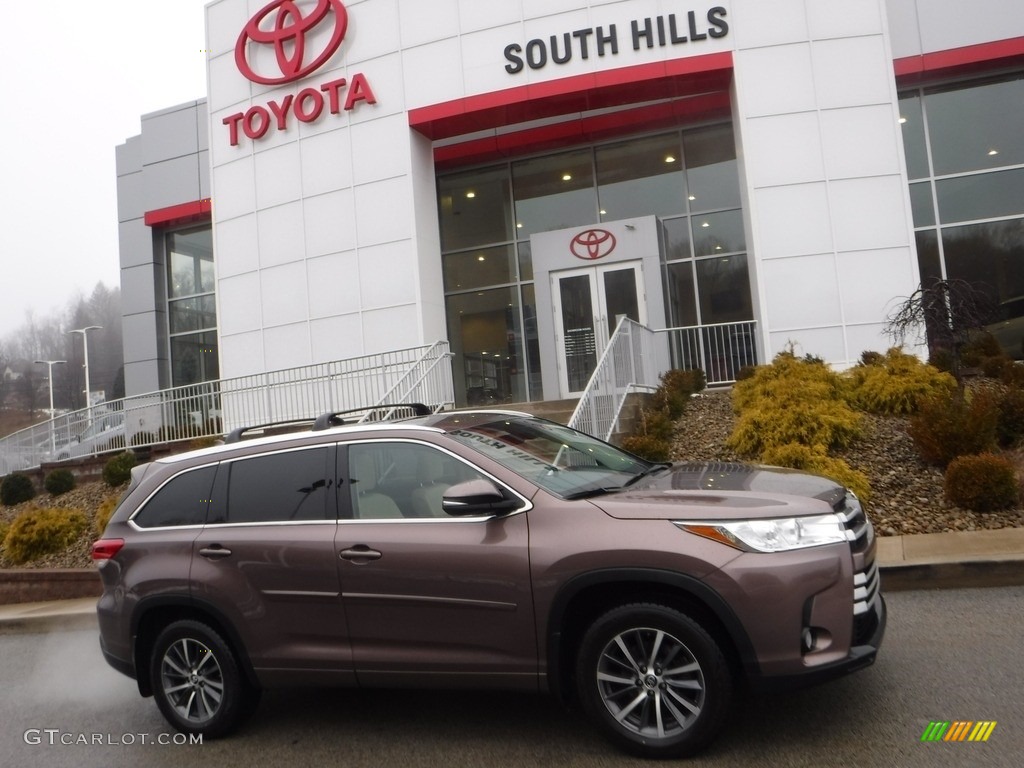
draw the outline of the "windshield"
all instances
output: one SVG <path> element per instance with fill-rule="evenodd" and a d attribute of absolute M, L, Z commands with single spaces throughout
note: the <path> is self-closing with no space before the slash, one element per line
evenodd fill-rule
<path fill-rule="evenodd" d="M 476 450 L 547 490 L 561 497 L 579 496 L 607 489 L 615 489 L 623 486 L 639 473 L 646 471 L 651 465 L 600 440 L 564 426 L 542 420 L 512 416 L 492 416 L 474 413 L 470 419 L 453 415 L 437 426 L 446 429 L 454 439 Z"/>

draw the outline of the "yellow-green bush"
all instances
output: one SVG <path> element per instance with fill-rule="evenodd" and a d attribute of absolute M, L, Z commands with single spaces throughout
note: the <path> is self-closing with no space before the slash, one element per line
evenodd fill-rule
<path fill-rule="evenodd" d="M 956 381 L 952 376 L 922 362 L 916 357 L 894 347 L 880 358 L 869 357 L 870 363 L 857 366 L 848 372 L 847 400 L 854 406 L 871 413 L 894 415 L 912 414 L 916 411 L 921 400 L 939 395 L 951 394 L 956 388 Z"/>
<path fill-rule="evenodd" d="M 780 353 L 770 365 L 758 366 L 750 377 L 736 383 L 733 393 L 733 406 L 738 413 L 756 404 L 760 408 L 765 401 L 775 404 L 781 408 L 792 402 L 801 402 L 811 400 L 841 400 L 843 385 L 840 376 L 824 365 L 798 359 L 789 353 Z"/>
<path fill-rule="evenodd" d="M 71 508 L 49 508 L 31 507 L 24 511 L 11 523 L 4 539 L 4 549 L 6 557 L 16 564 L 22 564 L 51 553 L 63 550 L 76 540 L 87 527 L 87 519 L 82 511 Z"/>
<path fill-rule="evenodd" d="M 762 463 L 800 470 L 826 477 L 853 491 L 862 501 L 870 497 L 870 484 L 865 474 L 852 468 L 842 459 L 829 456 L 820 446 L 810 447 L 799 444 L 792 443 L 773 447 L 765 451 L 761 458 Z"/>
<path fill-rule="evenodd" d="M 110 519 L 117 507 L 119 502 L 119 496 L 115 494 L 106 497 L 96 510 L 95 527 L 97 535 L 102 535 Z"/>
<path fill-rule="evenodd" d="M 1019 492 L 1013 463 L 1009 459 L 989 453 L 977 455 L 963 455 L 951 461 L 945 473 L 945 487 L 947 498 L 951 503 L 978 512 L 984 512 L 1013 507 L 1018 502 Z"/>
<path fill-rule="evenodd" d="M 916 415 L 911 418 L 908 431 L 922 457 L 927 463 L 944 467 L 958 456 L 983 453 L 995 447 L 997 439 L 998 405 L 993 395 L 984 391 L 962 394 L 956 392 L 926 398 L 921 401 Z"/>
<path fill-rule="evenodd" d="M 794 443 L 810 447 L 819 446 L 824 450 L 840 449 L 849 446 L 853 440 L 861 434 L 861 416 L 840 400 L 818 400 L 810 398 L 806 400 L 788 400 L 783 407 L 776 402 L 767 401 L 761 405 L 749 407 L 740 413 L 727 444 L 743 456 L 756 457 L 772 448 Z"/>

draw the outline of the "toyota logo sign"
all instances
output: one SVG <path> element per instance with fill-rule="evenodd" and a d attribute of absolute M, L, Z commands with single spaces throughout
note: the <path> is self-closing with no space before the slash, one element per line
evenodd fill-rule
<path fill-rule="evenodd" d="M 592 229 L 577 234 L 570 243 L 570 250 L 576 258 L 590 261 L 599 259 L 608 256 L 616 247 L 616 238 L 611 232 L 601 229 Z"/>
<path fill-rule="evenodd" d="M 317 0 L 316 6 L 305 16 L 294 0 L 273 0 L 249 20 L 239 37 L 235 49 L 235 61 L 240 72 L 250 81 L 267 85 L 279 85 L 303 78 L 322 66 L 339 48 L 347 30 L 348 14 L 341 0 Z M 281 75 L 256 72 L 250 59 L 250 44 L 272 46 Z M 323 49 L 308 61 L 306 41 L 308 36 L 323 23 L 334 24 L 330 36 Z"/>

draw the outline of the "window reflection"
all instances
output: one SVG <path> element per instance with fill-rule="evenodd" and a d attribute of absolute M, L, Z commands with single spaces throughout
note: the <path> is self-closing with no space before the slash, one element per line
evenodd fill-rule
<path fill-rule="evenodd" d="M 959 87 L 926 92 L 925 104 L 935 176 L 1024 163 L 1024 142 L 1021 135 L 1021 127 L 1024 123 L 1024 73 L 1019 73 L 1011 79 L 973 83 Z"/>
<path fill-rule="evenodd" d="M 941 220 L 945 223 L 1000 217 L 1024 213 L 1024 169 L 1012 170 L 966 176 L 935 181 Z"/>
<path fill-rule="evenodd" d="M 518 238 L 525 238 L 535 233 L 588 224 L 596 221 L 597 201 L 594 185 L 592 151 L 588 149 L 513 163 L 512 172 Z"/>
<path fill-rule="evenodd" d="M 445 290 L 454 291 L 510 283 L 516 279 L 516 256 L 514 246 L 500 246 L 492 248 L 481 248 L 463 252 L 447 254 L 443 257 L 443 266 Z"/>
<path fill-rule="evenodd" d="M 722 258 L 697 260 L 696 265 L 701 322 L 706 325 L 711 324 L 735 322 L 752 319 L 752 312 L 746 255 L 736 255 Z"/>
<path fill-rule="evenodd" d="M 165 237 L 167 260 L 167 319 L 170 338 L 170 365 L 172 387 L 219 379 L 218 346 L 216 332 L 215 281 L 211 226 L 168 232 Z"/>
<path fill-rule="evenodd" d="M 702 211 L 740 206 L 738 169 L 736 164 L 735 143 L 731 124 L 726 124 L 688 131 L 683 134 L 683 141 L 689 202 L 691 211 Z"/>
<path fill-rule="evenodd" d="M 929 171 L 924 124 L 920 95 L 915 93 L 899 99 L 900 119 L 908 173 L 910 179 L 923 178 L 929 176 Z"/>
<path fill-rule="evenodd" d="M 914 225 L 918 227 L 925 226 L 931 226 L 935 224 L 935 215 L 930 182 L 910 184 L 910 193 Z"/>
<path fill-rule="evenodd" d="M 697 256 L 719 254 L 746 250 L 745 235 L 741 212 L 737 210 L 711 214 L 696 215 L 692 217 L 694 252 Z"/>
<path fill-rule="evenodd" d="M 682 169 L 682 158 L 678 134 L 672 134 L 625 142 L 598 148 L 595 153 L 601 222 L 643 215 L 667 216 L 683 212 L 682 202 L 685 193 Z"/>
<path fill-rule="evenodd" d="M 442 246 L 445 251 L 503 242 L 512 239 L 512 230 L 509 181 L 506 166 L 491 168 L 444 176 L 438 179 L 438 192 Z"/>

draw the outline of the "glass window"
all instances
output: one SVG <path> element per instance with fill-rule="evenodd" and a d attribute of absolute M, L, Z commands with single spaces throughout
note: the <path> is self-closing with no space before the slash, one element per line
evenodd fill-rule
<path fill-rule="evenodd" d="M 685 212 L 685 196 L 681 154 L 678 134 L 673 134 L 629 141 L 597 148 L 596 159 L 600 222 L 647 215 L 669 216 Z"/>
<path fill-rule="evenodd" d="M 447 300 L 447 318 L 449 339 L 452 347 L 456 394 L 460 402 L 475 405 L 522 401 L 526 399 L 525 383 L 522 367 L 522 335 L 519 322 L 520 312 L 517 287 L 450 295 Z"/>
<path fill-rule="evenodd" d="M 922 284 L 927 285 L 936 280 L 942 280 L 942 274 L 937 232 L 933 229 L 919 231 L 915 233 L 918 258 Z"/>
<path fill-rule="evenodd" d="M 910 184 L 910 193 L 914 223 L 915 227 L 931 226 L 935 225 L 935 218 L 932 193 L 931 192 L 931 182 Z"/>
<path fill-rule="evenodd" d="M 739 210 L 709 214 L 693 215 L 692 220 L 694 252 L 698 256 L 744 251 L 746 248 L 742 214 Z"/>
<path fill-rule="evenodd" d="M 320 448 L 287 451 L 231 462 L 226 465 L 229 469 L 227 516 L 226 523 L 257 523 L 302 521 L 327 519 L 329 514 L 327 503 L 329 483 L 327 459 L 328 448 Z"/>
<path fill-rule="evenodd" d="M 445 291 L 453 291 L 511 283 L 516 280 L 516 255 L 514 246 L 508 245 L 446 254 L 442 257 Z"/>
<path fill-rule="evenodd" d="M 206 521 L 207 508 L 210 502 L 217 466 L 213 465 L 185 472 L 174 477 L 158 490 L 132 519 L 136 525 L 145 528 L 176 526 L 203 525 Z"/>
<path fill-rule="evenodd" d="M 533 280 L 533 270 L 531 246 L 529 241 L 520 241 L 517 245 L 519 264 L 519 269 L 520 279 L 524 281 L 529 281 Z"/>
<path fill-rule="evenodd" d="M 664 242 L 664 256 L 666 261 L 673 261 L 684 258 L 692 257 L 690 243 L 691 245 L 689 218 L 684 217 L 664 221 L 662 227 Z"/>
<path fill-rule="evenodd" d="M 752 320 L 753 319 L 746 255 L 735 255 L 728 257 L 698 260 L 696 266 L 701 321 L 704 325 Z"/>
<path fill-rule="evenodd" d="M 523 313 L 525 350 L 527 358 L 528 384 L 528 400 L 543 400 L 541 365 L 537 327 L 537 311 L 534 284 L 529 283 L 522 286 L 522 307 Z"/>
<path fill-rule="evenodd" d="M 512 167 L 517 231 L 521 239 L 535 233 L 556 230 L 593 223 L 597 216 L 597 203 L 592 164 L 592 151 L 588 149 L 517 162 Z"/>
<path fill-rule="evenodd" d="M 354 519 L 394 519 L 449 518 L 442 508 L 442 496 L 452 485 L 466 481 L 487 478 L 464 462 L 436 448 L 420 444 L 403 442 L 375 442 L 352 444 L 347 447 L 349 470 L 351 507 Z"/>
<path fill-rule="evenodd" d="M 188 296 L 203 293 L 209 293 L 215 291 L 214 278 L 212 240 L 212 231 L 210 227 L 204 227 L 200 229 L 172 232 L 167 235 L 168 265 L 169 276 L 168 293 L 170 297 Z"/>
<path fill-rule="evenodd" d="M 1020 131 L 1024 121 L 1024 74 L 1016 74 L 1013 79 L 972 83 L 956 88 L 926 92 L 925 104 L 935 176 L 1024 163 L 1024 134 Z"/>
<path fill-rule="evenodd" d="M 924 121 L 921 104 L 921 99 L 918 93 L 903 96 L 899 101 L 900 119 L 908 173 L 910 179 L 924 178 L 929 176 L 929 168 L 925 135 Z"/>
<path fill-rule="evenodd" d="M 944 228 L 942 232 L 942 242 L 948 278 L 966 280 L 989 293 L 995 302 L 1001 306 L 1009 302 L 1014 302 L 1024 295 L 1024 220 L 1017 220 Z"/>
<path fill-rule="evenodd" d="M 666 289 L 671 327 L 685 327 L 697 325 L 698 321 L 697 317 L 694 284 L 694 269 L 692 260 L 667 265 L 667 282 Z"/>
<path fill-rule="evenodd" d="M 492 168 L 439 177 L 438 187 L 442 249 L 448 251 L 512 240 L 511 201 L 508 174 L 506 165 Z"/>
<path fill-rule="evenodd" d="M 219 359 L 217 335 L 214 331 L 172 337 L 170 343 L 171 348 L 172 380 L 174 386 L 181 386 L 219 379 Z"/>
<path fill-rule="evenodd" d="M 169 320 L 171 333 L 187 332 L 200 330 L 216 326 L 216 317 L 215 298 L 212 294 L 185 299 L 178 299 L 169 302 Z"/>
<path fill-rule="evenodd" d="M 936 181 L 940 218 L 943 223 L 1001 217 L 1018 214 L 1024 211 L 1024 169 L 1013 170 L 973 175 Z"/>
<path fill-rule="evenodd" d="M 689 203 L 691 211 L 701 211 L 740 206 L 739 180 L 732 126 L 727 124 L 683 132 L 683 142 Z"/>

